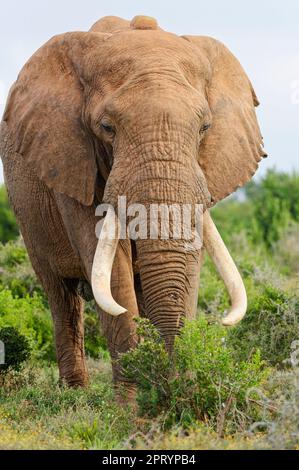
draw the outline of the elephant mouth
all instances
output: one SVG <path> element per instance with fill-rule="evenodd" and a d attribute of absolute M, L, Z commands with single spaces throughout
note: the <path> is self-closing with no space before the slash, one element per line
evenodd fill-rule
<path fill-rule="evenodd" d="M 226 287 L 230 297 L 231 307 L 229 311 L 222 320 L 222 324 L 226 326 L 231 326 L 235 325 L 244 317 L 247 307 L 247 297 L 245 288 L 240 274 L 213 221 L 207 209 L 203 215 L 203 244 L 216 267 Z M 109 208 L 104 220 L 98 242 L 93 262 L 91 280 L 93 293 L 95 300 L 100 308 L 112 316 L 118 316 L 126 312 L 126 309 L 117 303 L 112 296 L 110 284 L 114 258 L 119 240 L 120 228 L 119 220 L 112 208 Z M 111 237 L 111 225 L 116 228 L 114 237 Z"/>

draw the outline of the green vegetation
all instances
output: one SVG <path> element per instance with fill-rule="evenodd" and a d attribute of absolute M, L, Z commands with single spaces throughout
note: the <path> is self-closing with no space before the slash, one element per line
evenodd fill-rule
<path fill-rule="evenodd" d="M 53 335 L 53 326 L 51 315 L 45 295 L 36 277 L 30 264 L 26 250 L 22 241 L 20 239 L 14 242 L 10 241 L 4 245 L 0 245 L 0 328 L 3 326 L 10 326 L 14 327 L 27 338 L 31 347 L 33 358 L 55 361 L 55 355 Z M 85 314 L 85 325 L 86 337 L 85 346 L 87 354 L 93 358 L 103 357 L 108 357 L 106 344 L 104 339 L 100 334 L 100 327 L 98 318 L 93 307 L 93 303 L 91 302 L 86 305 Z"/>
<path fill-rule="evenodd" d="M 0 330 L 0 340 L 5 346 L 5 363 L 0 364 L 0 377 L 3 377 L 6 372 L 11 369 L 18 371 L 25 360 L 29 358 L 30 354 L 30 347 L 28 342 L 24 335 L 21 335 L 15 328 L 11 327 L 5 327 Z"/>
<path fill-rule="evenodd" d="M 158 332 L 145 320 L 138 321 L 138 329 L 142 340 L 137 348 L 121 357 L 121 364 L 127 375 L 138 377 L 137 394 L 138 410 L 133 420 L 133 409 L 116 405 L 112 384 L 109 355 L 92 302 L 87 303 L 85 311 L 86 350 L 90 372 L 90 387 L 86 390 L 72 390 L 59 385 L 53 338 L 53 326 L 46 298 L 33 272 L 23 242 L 17 238 L 18 232 L 14 218 L 8 207 L 4 190 L 0 189 L 0 324 L 0 339 L 11 346 L 6 348 L 12 361 L 2 376 L 0 390 L 0 449 L 39 448 L 89 448 L 226 449 L 299 448 L 298 386 L 299 382 L 299 293 L 298 288 L 299 252 L 299 175 L 278 173 L 273 170 L 260 180 L 249 184 L 240 198 L 230 198 L 213 209 L 213 217 L 240 270 L 246 286 L 249 301 L 247 315 L 237 327 L 224 330 L 219 319 L 229 305 L 226 291 L 210 260 L 206 257 L 202 271 L 197 321 L 187 323 L 176 341 L 174 355 L 170 361 Z"/>
<path fill-rule="evenodd" d="M 200 318 L 196 321 L 187 322 L 182 331 L 181 336 L 176 339 L 173 358 L 171 362 L 158 332 L 147 320 L 138 320 L 137 333 L 144 339 L 135 350 L 124 354 L 121 359 L 121 363 L 128 378 L 137 378 L 138 390 L 138 401 L 140 413 L 150 417 L 157 417 L 163 413 L 163 420 L 165 429 L 177 424 L 185 428 L 198 421 L 208 420 L 211 427 L 218 431 L 222 435 L 227 428 L 232 433 L 244 429 L 258 417 L 256 411 L 247 400 L 248 390 L 262 386 L 270 372 L 262 362 L 258 350 L 248 361 L 235 361 L 233 350 L 228 341 L 228 334 L 224 327 L 215 324 L 209 326 L 205 318 Z"/>
<path fill-rule="evenodd" d="M 117 447 L 124 438 L 129 435 L 132 429 L 132 420 L 128 409 L 122 409 L 115 404 L 111 383 L 109 363 L 102 363 L 99 368 L 91 359 L 88 364 L 91 375 L 91 383 L 89 389 L 69 389 L 58 384 L 57 366 L 53 363 L 46 366 L 35 362 L 30 363 L 19 373 L 11 372 L 6 375 L 5 387 L 0 387 L 0 449 L 38 449 L 43 448 L 57 449 L 94 448 L 111 449 Z"/>
<path fill-rule="evenodd" d="M 267 284 L 261 288 L 258 295 L 250 300 L 247 314 L 242 323 L 237 328 L 233 329 L 229 332 L 229 337 L 230 343 L 234 348 L 237 353 L 239 360 L 245 359 L 251 356 L 254 351 L 259 350 L 264 358 L 268 363 L 277 368 L 285 367 L 285 360 L 291 355 L 291 345 L 293 341 L 299 338 L 299 298 L 295 295 L 291 294 Z"/>
<path fill-rule="evenodd" d="M 253 215 L 256 220 L 259 234 L 255 237 L 257 241 L 262 240 L 270 247 L 281 238 L 281 236 L 291 222 L 299 222 L 299 175 L 295 173 L 291 174 L 283 173 L 278 173 L 273 170 L 268 172 L 267 176 L 259 183 L 251 182 L 246 188 L 246 193 L 253 207 Z"/>
<path fill-rule="evenodd" d="M 10 240 L 18 238 L 19 232 L 15 218 L 10 208 L 9 207 L 7 195 L 4 186 L 0 187 L 0 242 L 4 243 Z"/>

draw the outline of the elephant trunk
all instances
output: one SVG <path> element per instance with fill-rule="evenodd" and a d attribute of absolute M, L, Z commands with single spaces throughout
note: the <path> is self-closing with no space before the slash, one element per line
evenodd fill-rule
<path fill-rule="evenodd" d="M 198 287 L 198 281 L 201 257 L 199 251 L 195 250 L 191 251 L 186 251 L 186 243 L 182 240 L 138 240 L 136 243 L 142 290 L 144 296 L 145 308 L 147 316 L 158 329 L 165 341 L 167 349 L 171 352 L 173 347 L 175 337 L 178 333 L 183 324 L 185 318 L 194 318 L 196 310 Z"/>

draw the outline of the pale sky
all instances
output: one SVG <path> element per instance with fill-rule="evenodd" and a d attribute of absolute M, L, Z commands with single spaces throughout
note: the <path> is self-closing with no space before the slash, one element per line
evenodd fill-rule
<path fill-rule="evenodd" d="M 245 2 L 237 0 L 109 0 L 105 2 L 100 0 L 8 0 L 0 0 L 0 112 L 1 116 L 9 88 L 15 79 L 19 70 L 33 52 L 52 36 L 67 31 L 86 30 L 102 16 L 115 15 L 130 19 L 139 14 L 147 15 L 156 17 L 161 27 L 177 34 L 195 34 L 212 36 L 224 42 L 239 59 L 252 81 L 261 104 L 258 110 L 258 115 L 266 147 L 270 157 L 262 162 L 259 174 L 263 174 L 266 168 L 274 166 L 278 169 L 289 171 L 293 169 L 299 170 L 299 154 L 298 150 L 299 128 L 299 0 L 252 0 Z M 0 168 L 0 182 L 4 180 Z"/>

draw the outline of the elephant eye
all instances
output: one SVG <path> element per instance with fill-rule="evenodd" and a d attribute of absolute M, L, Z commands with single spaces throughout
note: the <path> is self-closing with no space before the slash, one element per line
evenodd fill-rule
<path fill-rule="evenodd" d="M 103 130 L 107 133 L 111 135 L 113 135 L 115 132 L 115 130 L 110 123 L 106 122 L 107 121 L 102 121 L 100 125 L 102 130 Z"/>
<path fill-rule="evenodd" d="M 211 127 L 211 124 L 205 123 L 207 124 L 205 124 L 201 127 L 200 132 L 203 132 L 207 130 Z"/>

